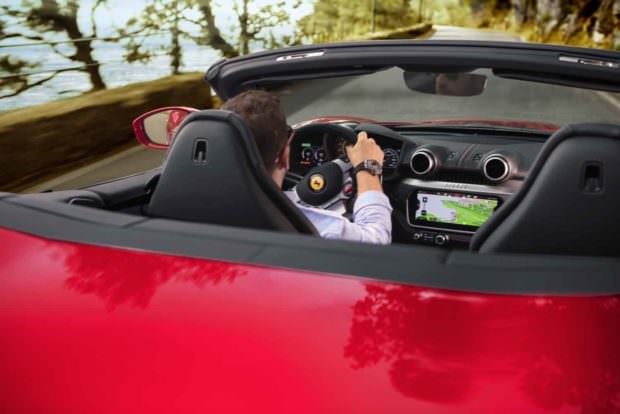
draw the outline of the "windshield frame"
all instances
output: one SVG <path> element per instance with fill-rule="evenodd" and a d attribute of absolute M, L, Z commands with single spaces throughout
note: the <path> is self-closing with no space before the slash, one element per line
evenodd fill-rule
<path fill-rule="evenodd" d="M 346 76 L 353 71 L 365 71 L 370 72 L 396 66 L 410 70 L 431 71 L 459 71 L 475 68 L 487 68 L 500 71 L 507 76 L 526 76 L 531 80 L 534 76 L 545 83 L 560 82 L 576 86 L 611 92 L 620 92 L 620 52 L 555 45 L 513 42 L 415 40 L 390 40 L 340 43 L 293 47 L 255 53 L 236 58 L 220 60 L 209 68 L 205 77 L 220 98 L 225 100 L 249 88 L 257 88 L 276 79 L 284 81 L 288 79 L 315 79 L 323 77 Z"/>

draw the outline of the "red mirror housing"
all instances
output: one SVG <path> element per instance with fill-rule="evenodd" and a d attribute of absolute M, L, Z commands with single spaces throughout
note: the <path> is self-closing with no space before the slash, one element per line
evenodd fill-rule
<path fill-rule="evenodd" d="M 142 144 L 148 148 L 161 149 L 165 149 L 169 148 L 177 128 L 180 125 L 187 115 L 198 110 L 194 108 L 173 106 L 158 108 L 141 115 L 132 121 L 132 125 L 136 139 Z"/>

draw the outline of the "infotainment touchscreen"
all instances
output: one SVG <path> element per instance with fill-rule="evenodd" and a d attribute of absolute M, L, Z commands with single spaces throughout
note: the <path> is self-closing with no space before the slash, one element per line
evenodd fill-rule
<path fill-rule="evenodd" d="M 440 228 L 474 231 L 487 221 L 499 204 L 499 200 L 495 197 L 474 195 L 473 194 L 420 190 L 410 198 L 410 221 L 413 217 L 413 225 L 428 226 Z"/>

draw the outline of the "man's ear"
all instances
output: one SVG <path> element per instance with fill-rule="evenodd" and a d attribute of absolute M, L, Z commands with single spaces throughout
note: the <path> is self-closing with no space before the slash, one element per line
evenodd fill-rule
<path fill-rule="evenodd" d="M 282 150 L 278 156 L 277 159 L 276 168 L 279 169 L 283 169 L 287 171 L 288 171 L 289 167 L 290 150 L 290 146 L 288 143 Z"/>

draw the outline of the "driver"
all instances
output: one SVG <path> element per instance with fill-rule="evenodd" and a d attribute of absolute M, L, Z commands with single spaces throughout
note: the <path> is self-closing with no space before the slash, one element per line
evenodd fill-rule
<path fill-rule="evenodd" d="M 338 213 L 311 207 L 300 204 L 294 190 L 285 193 L 315 226 L 321 237 L 379 244 L 389 244 L 391 240 L 391 216 L 392 208 L 387 197 L 383 192 L 380 178 L 367 170 L 362 169 L 356 173 L 358 195 L 354 205 L 352 222 Z M 226 101 L 222 108 L 236 113 L 240 116 L 252 132 L 266 169 L 271 175 L 277 186 L 281 188 L 289 166 L 290 145 L 289 132 L 285 117 L 281 109 L 278 96 L 268 92 L 259 90 L 249 90 Z M 356 145 L 346 147 L 347 155 L 353 166 L 358 166 L 366 160 L 375 160 L 382 166 L 384 155 L 382 149 L 364 132 L 359 132 Z"/>

